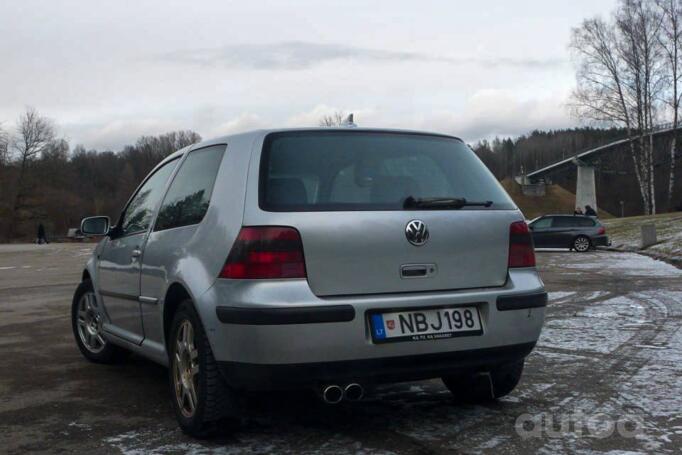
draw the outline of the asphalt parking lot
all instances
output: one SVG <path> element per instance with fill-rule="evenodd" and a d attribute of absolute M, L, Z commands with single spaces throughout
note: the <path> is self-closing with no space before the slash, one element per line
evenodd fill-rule
<path fill-rule="evenodd" d="M 69 318 L 70 300 L 91 246 L 86 244 L 52 244 L 45 246 L 0 244 L 0 452 L 23 453 L 28 451 L 110 453 L 288 453 L 295 454 L 342 453 L 385 454 L 500 453 L 605 453 L 627 451 L 634 453 L 679 453 L 682 437 L 682 270 L 635 254 L 600 252 L 581 254 L 554 251 L 538 253 L 538 264 L 550 295 L 546 324 L 538 346 L 528 359 L 521 385 L 508 397 L 487 406 L 454 406 L 439 380 L 383 386 L 362 402 L 332 407 L 324 405 L 307 393 L 250 396 L 248 416 L 238 431 L 199 441 L 185 437 L 177 428 L 168 397 L 166 370 L 135 355 L 120 365 L 104 366 L 85 362 L 73 342 Z"/>

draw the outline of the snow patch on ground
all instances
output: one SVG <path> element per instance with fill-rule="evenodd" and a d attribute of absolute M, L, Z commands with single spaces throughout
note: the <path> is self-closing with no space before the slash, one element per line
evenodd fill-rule
<path fill-rule="evenodd" d="M 180 438 L 184 439 L 179 430 L 171 431 L 162 427 L 138 431 L 131 431 L 111 437 L 105 438 L 104 442 L 125 455 L 158 455 L 172 453 L 180 453 L 194 455 L 232 455 L 251 454 L 255 455 L 266 454 L 289 454 L 294 455 L 303 454 L 314 455 L 331 453 L 343 455 L 395 455 L 392 451 L 364 447 L 362 443 L 338 433 L 333 435 L 321 443 L 314 449 L 300 449 L 290 441 L 309 437 L 311 433 L 299 434 L 300 438 L 292 438 L 291 433 L 297 430 L 289 428 L 284 432 L 274 430 L 264 435 L 262 432 L 255 434 L 241 433 L 233 439 L 226 441 L 211 440 L 201 441 L 194 440 L 186 441 L 168 442 Z"/>
<path fill-rule="evenodd" d="M 573 295 L 576 293 L 574 292 L 556 291 L 558 292 L 552 292 L 548 293 L 548 297 L 550 301 L 560 300 Z"/>
<path fill-rule="evenodd" d="M 603 271 L 609 269 L 617 269 L 625 275 L 632 276 L 640 276 L 673 277 L 682 276 L 682 270 L 675 267 L 667 263 L 645 256 L 633 253 L 614 253 L 610 254 L 592 254 L 588 261 L 562 264 L 562 267 L 571 269 Z"/>
<path fill-rule="evenodd" d="M 547 320 L 537 346 L 544 347 L 559 348 L 577 351 L 589 351 L 601 353 L 608 353 L 612 352 L 632 337 L 632 331 L 622 330 L 621 324 L 639 324 L 645 319 L 646 312 L 641 304 L 627 297 L 619 296 L 605 301 L 578 312 L 571 318 Z"/>

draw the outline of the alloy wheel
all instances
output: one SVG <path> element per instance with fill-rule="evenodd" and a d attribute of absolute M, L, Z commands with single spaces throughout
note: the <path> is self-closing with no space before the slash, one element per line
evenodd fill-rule
<path fill-rule="evenodd" d="M 581 252 L 585 252 L 589 250 L 590 246 L 590 242 L 588 238 L 584 237 L 578 237 L 574 242 L 574 247 L 576 251 Z"/>
<path fill-rule="evenodd" d="M 100 352 L 105 348 L 107 343 L 102 334 L 102 328 L 103 318 L 94 292 L 90 291 L 83 294 L 79 300 L 78 304 L 77 321 L 78 334 L 81 341 L 85 348 L 91 353 L 96 354 Z"/>
<path fill-rule="evenodd" d="M 177 332 L 175 342 L 175 352 L 173 358 L 173 375 L 174 387 L 177 403 L 182 415 L 188 418 L 192 417 L 196 411 L 197 405 L 197 385 L 199 369 L 198 356 L 198 351 L 195 345 L 194 338 L 194 328 L 189 320 L 183 320 Z"/>

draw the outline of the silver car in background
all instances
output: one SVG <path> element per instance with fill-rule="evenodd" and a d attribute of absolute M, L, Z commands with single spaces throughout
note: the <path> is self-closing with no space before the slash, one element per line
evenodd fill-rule
<path fill-rule="evenodd" d="M 85 218 L 80 229 L 86 234 L 104 235 L 87 264 L 72 303 L 74 337 L 83 355 L 94 362 L 113 362 L 130 350 L 168 366 L 173 405 L 182 430 L 197 437 L 210 433 L 223 418 L 240 415 L 234 399 L 236 391 L 314 388 L 327 403 L 361 399 L 368 386 L 385 382 L 442 378 L 457 402 L 479 402 L 508 395 L 520 380 L 525 357 L 531 352 L 541 332 L 547 297 L 536 269 L 532 239 L 521 212 L 473 152 L 457 137 L 416 132 L 349 128 L 262 130 L 206 141 L 176 152 L 157 165 L 132 196 L 113 227 L 106 217 Z"/>

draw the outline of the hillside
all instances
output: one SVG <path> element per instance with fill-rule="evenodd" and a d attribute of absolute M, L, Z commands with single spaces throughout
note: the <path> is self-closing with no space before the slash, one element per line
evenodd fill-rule
<path fill-rule="evenodd" d="M 511 179 L 507 178 L 500 182 L 524 214 L 527 219 L 532 219 L 545 214 L 554 213 L 573 213 L 575 206 L 575 195 L 569 191 L 558 185 L 547 185 L 546 190 L 546 195 L 543 197 L 527 196 L 522 193 L 521 186 Z M 599 214 L 600 218 L 614 218 L 607 211 L 599 210 Z"/>
<path fill-rule="evenodd" d="M 622 218 L 609 220 L 604 223 L 615 248 L 631 251 L 642 251 L 656 257 L 660 257 L 677 264 L 682 264 L 682 211 L 657 215 Z M 642 225 L 652 223 L 656 225 L 658 243 L 643 250 L 640 249 L 641 229 Z"/>

